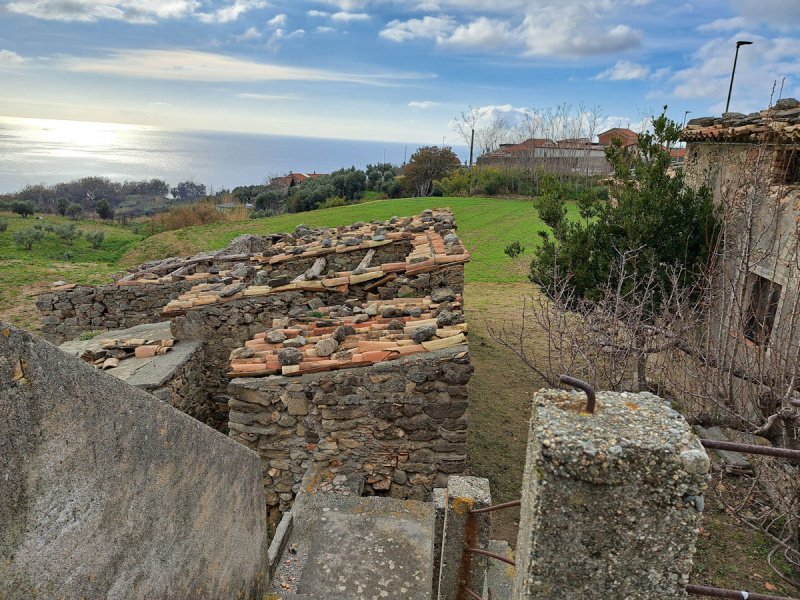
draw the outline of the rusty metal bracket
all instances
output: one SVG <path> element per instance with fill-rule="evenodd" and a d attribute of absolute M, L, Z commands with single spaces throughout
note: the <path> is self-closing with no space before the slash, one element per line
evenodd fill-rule
<path fill-rule="evenodd" d="M 478 548 L 469 547 L 467 552 L 483 555 L 504 562 L 513 566 L 516 566 L 516 562 L 501 555 L 497 554 Z"/>
<path fill-rule="evenodd" d="M 561 375 L 559 379 L 560 383 L 565 384 L 585 392 L 587 396 L 586 412 L 594 415 L 596 404 L 596 395 L 594 390 L 591 385 L 584 381 L 565 374 L 566 375 Z"/>
<path fill-rule="evenodd" d="M 470 510 L 469 512 L 472 514 L 477 514 L 491 512 L 498 510 L 515 507 L 521 506 L 521 500 L 516 500 L 483 508 Z"/>

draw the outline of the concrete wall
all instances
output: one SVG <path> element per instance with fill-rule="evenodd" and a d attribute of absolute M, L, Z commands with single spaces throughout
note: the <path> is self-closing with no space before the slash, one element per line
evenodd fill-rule
<path fill-rule="evenodd" d="M 211 599 L 260 598 L 260 582 L 265 573 L 267 530 L 260 460 L 255 453 L 147 394 L 72 357 L 53 346 L 5 324 L 0 324 L 0 483 L 0 597 L 5 599 L 52 598 L 206 598 Z"/>
<path fill-rule="evenodd" d="M 428 500 L 434 487 L 444 487 L 450 474 L 463 473 L 466 467 L 467 385 L 472 372 L 466 345 L 462 345 L 371 366 L 293 378 L 285 377 L 245 378 L 233 380 L 230 385 L 230 435 L 239 442 L 257 451 L 262 457 L 268 505 L 286 512 L 299 488 L 304 474 L 311 463 L 364 481 L 368 493 L 384 493 L 395 497 Z"/>

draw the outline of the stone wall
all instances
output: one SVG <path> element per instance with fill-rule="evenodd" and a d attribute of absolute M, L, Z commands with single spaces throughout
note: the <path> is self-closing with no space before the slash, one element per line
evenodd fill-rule
<path fill-rule="evenodd" d="M 193 284 L 186 281 L 178 281 L 171 283 L 159 283 L 132 285 L 109 284 L 97 286 L 76 286 L 71 288 L 41 294 L 36 301 L 36 305 L 42 316 L 42 334 L 48 341 L 59 343 L 76 338 L 83 331 L 126 328 L 146 323 L 153 323 L 163 320 L 161 311 L 165 304 L 189 289 Z"/>
<path fill-rule="evenodd" d="M 363 478 L 365 493 L 390 495 L 394 497 L 430 500 L 433 487 L 445 487 L 448 475 L 464 472 L 466 465 L 468 383 L 472 370 L 466 344 L 361 368 L 292 377 L 240 378 L 229 383 L 229 429 L 233 439 L 257 451 L 262 458 L 267 501 L 274 517 L 278 509 L 285 513 L 300 486 L 304 473 L 312 463 L 336 475 Z"/>
<path fill-rule="evenodd" d="M 255 453 L 153 397 L 14 327 L 0 323 L 0 454 L 0 596 L 3 600 L 38 598 L 150 598 L 195 599 L 262 598 L 266 567 L 267 527 L 260 459 Z"/>

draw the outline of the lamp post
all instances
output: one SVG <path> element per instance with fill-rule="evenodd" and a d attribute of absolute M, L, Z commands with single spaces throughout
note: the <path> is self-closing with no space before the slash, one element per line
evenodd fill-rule
<path fill-rule="evenodd" d="M 686 111 L 685 112 L 683 122 L 682 129 L 684 129 L 686 125 L 686 122 L 688 114 L 692 113 L 693 111 L 688 110 Z"/>
<path fill-rule="evenodd" d="M 753 41 L 746 41 L 740 40 L 736 42 L 736 48 L 734 61 L 732 71 L 725 111 L 727 113 L 729 110 L 730 101 L 735 73 L 739 50 L 740 46 L 753 44 Z"/>

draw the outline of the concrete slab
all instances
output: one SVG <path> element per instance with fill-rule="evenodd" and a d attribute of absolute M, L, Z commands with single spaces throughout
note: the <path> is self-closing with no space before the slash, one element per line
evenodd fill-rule
<path fill-rule="evenodd" d="M 201 345 L 199 341 L 178 341 L 167 354 L 146 358 L 133 357 L 123 360 L 118 367 L 106 370 L 107 373 L 141 389 L 152 390 L 160 388 L 171 378 L 175 371 L 187 362 Z M 170 329 L 170 321 L 140 325 L 126 329 L 105 332 L 89 340 L 76 340 L 63 343 L 58 347 L 72 355 L 79 357 L 88 350 L 101 350 L 101 339 L 143 338 L 149 340 L 160 340 L 175 339 Z"/>
<path fill-rule="evenodd" d="M 486 581 L 483 597 L 492 600 L 511 600 L 513 583 L 515 572 L 515 567 L 499 560 L 491 559 L 488 562 Z M 508 558 L 514 561 L 514 554 L 508 542 L 504 540 L 491 540 L 487 549 L 491 552 Z"/>
<path fill-rule="evenodd" d="M 272 584 L 275 595 L 294 593 L 313 598 L 360 600 L 382 599 L 428 600 L 431 596 L 435 509 L 430 503 L 379 497 L 362 498 L 335 494 L 301 494 L 293 507 L 295 527 Z"/>

